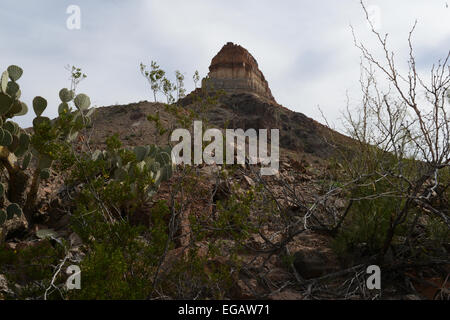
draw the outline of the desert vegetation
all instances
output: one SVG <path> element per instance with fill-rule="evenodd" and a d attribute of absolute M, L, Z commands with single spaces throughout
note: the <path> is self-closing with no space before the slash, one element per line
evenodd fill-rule
<path fill-rule="evenodd" d="M 33 100 L 34 119 L 32 128 L 22 128 L 10 119 L 28 112 L 26 104 L 20 101 L 19 80 L 23 72 L 19 66 L 11 66 L 2 74 L 0 93 L 0 166 L 2 170 L 0 189 L 0 273 L 7 285 L 0 289 L 0 298 L 13 299 L 382 299 L 423 298 L 449 300 L 450 203 L 450 137 L 448 113 L 450 102 L 450 54 L 433 66 L 427 80 L 417 71 L 413 47 L 414 25 L 407 40 L 409 45 L 408 70 L 404 74 L 398 69 L 386 35 L 379 34 L 372 25 L 372 32 L 382 52 L 380 59 L 354 36 L 354 44 L 361 53 L 361 102 L 355 111 L 348 107 L 345 113 L 346 137 L 325 126 L 299 134 L 303 140 L 313 131 L 313 139 L 323 140 L 328 152 L 311 152 L 282 145 L 279 174 L 262 177 L 258 166 L 250 165 L 247 157 L 245 165 L 173 165 L 171 155 L 173 144 L 169 137 L 174 128 L 192 129 L 193 120 L 203 120 L 204 128 L 217 127 L 217 114 L 226 119 L 235 103 L 224 91 L 196 86 L 200 79 L 197 71 L 192 78 L 196 90 L 187 96 L 184 87 L 185 75 L 175 71 L 175 81 L 171 82 L 157 62 L 152 61 L 150 67 L 140 63 L 139 70 L 147 82 L 154 101 L 143 117 L 138 107 L 128 113 L 116 106 L 110 108 L 115 117 L 152 124 L 149 136 L 155 142 L 142 145 L 121 139 L 118 133 L 106 134 L 103 141 L 93 140 L 102 117 L 110 122 L 105 110 L 91 108 L 90 97 L 78 91 L 80 81 L 87 77 L 79 67 L 69 67 L 70 86 L 60 91 L 59 116 L 54 120 L 41 116 L 48 103 L 42 96 Z M 262 108 L 270 111 L 260 114 L 261 122 L 284 126 L 291 136 L 290 118 L 303 118 L 263 99 L 236 94 L 233 99 L 247 103 L 249 118 Z M 367 267 L 373 265 L 381 267 L 383 287 L 378 290 L 369 290 L 366 285 Z M 71 265 L 80 266 L 82 283 L 80 290 L 68 290 L 66 268 Z M 238 113 L 233 113 L 226 121 L 220 118 L 221 130 L 228 128 Z M 53 181 L 52 197 L 43 191 L 45 181 Z M 166 102 L 157 101 L 161 94 Z"/>

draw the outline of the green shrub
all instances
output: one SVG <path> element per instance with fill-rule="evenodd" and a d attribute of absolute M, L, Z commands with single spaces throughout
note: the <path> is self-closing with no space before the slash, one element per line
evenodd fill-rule
<path fill-rule="evenodd" d="M 5 248 L 0 248 L 0 273 L 5 274 L 10 282 L 20 285 L 22 289 L 18 290 L 12 287 L 15 292 L 16 296 L 6 297 L 8 298 L 21 299 L 42 297 L 45 289 L 50 283 L 54 270 L 53 266 L 59 264 L 65 253 L 63 246 L 56 244 L 52 244 L 50 240 L 45 240 L 37 244 L 33 244 L 21 250 L 13 250 Z M 50 299 L 54 298 L 58 299 L 61 297 L 56 293 L 49 297 Z"/>
<path fill-rule="evenodd" d="M 87 254 L 80 266 L 82 273 L 82 290 L 70 292 L 69 297 L 73 299 L 145 299 L 151 294 L 153 277 L 158 265 L 160 258 L 164 252 L 168 236 L 167 218 L 169 211 L 166 203 L 161 201 L 151 209 L 150 214 L 152 225 L 150 229 L 141 225 L 133 227 L 128 220 L 118 220 L 113 223 L 106 222 L 99 210 L 91 210 L 80 203 L 72 219 L 72 228 L 82 238 L 86 245 L 85 249 Z M 174 247 L 169 243 L 169 249 Z"/>
<path fill-rule="evenodd" d="M 214 260 L 210 261 L 210 255 L 203 256 L 199 256 L 197 250 L 191 249 L 187 251 L 187 258 L 179 260 L 173 265 L 169 272 L 165 274 L 162 278 L 158 287 L 158 292 L 166 296 L 175 299 L 183 299 L 187 300 L 198 299 L 225 299 L 231 295 L 237 272 L 230 265 L 226 265 L 219 263 Z"/>

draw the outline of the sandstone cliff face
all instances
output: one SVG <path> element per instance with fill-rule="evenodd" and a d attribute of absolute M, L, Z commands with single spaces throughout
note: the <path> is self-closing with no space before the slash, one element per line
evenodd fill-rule
<path fill-rule="evenodd" d="M 230 42 L 226 44 L 212 60 L 209 70 L 208 78 L 204 79 L 202 85 L 203 87 L 207 86 L 214 89 L 223 90 L 228 93 L 253 93 L 270 100 L 275 101 L 268 84 L 262 72 L 259 70 L 257 62 L 253 56 L 243 47 Z"/>

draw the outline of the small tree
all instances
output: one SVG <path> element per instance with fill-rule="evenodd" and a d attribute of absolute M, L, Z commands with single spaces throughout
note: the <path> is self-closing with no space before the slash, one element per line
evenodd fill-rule
<path fill-rule="evenodd" d="M 69 71 L 70 75 L 69 79 L 71 84 L 70 89 L 71 90 L 76 93 L 76 89 L 79 83 L 87 77 L 87 75 L 86 74 L 82 72 L 81 68 L 74 66 L 67 65 L 66 68 L 67 71 Z"/>
<path fill-rule="evenodd" d="M 179 70 L 175 71 L 176 81 L 175 89 L 176 89 L 177 96 L 177 100 L 181 99 L 185 97 L 186 90 L 184 88 L 184 81 L 185 77 L 184 76 Z"/>
<path fill-rule="evenodd" d="M 445 59 L 432 66 L 430 80 L 426 81 L 417 71 L 412 42 L 412 36 L 416 25 L 411 29 L 408 40 L 409 49 L 408 70 L 405 74 L 400 72 L 394 60 L 394 53 L 388 49 L 387 41 L 388 37 L 377 32 L 371 22 L 367 11 L 362 1 L 362 6 L 371 30 L 383 53 L 383 59 L 379 60 L 367 48 L 364 44 L 357 41 L 354 35 L 355 45 L 360 51 L 362 56 L 361 70 L 362 105 L 356 112 L 347 110 L 346 121 L 349 134 L 357 141 L 356 150 L 350 150 L 341 163 L 341 168 L 347 182 L 353 213 L 358 225 L 354 230 L 358 230 L 364 238 L 372 244 L 371 252 L 377 254 L 381 261 L 396 238 L 404 238 L 407 245 L 418 223 L 424 216 L 430 219 L 439 219 L 450 229 L 449 195 L 450 177 L 449 171 L 450 161 L 450 131 L 448 113 L 449 102 L 447 98 L 450 81 L 449 52 Z M 378 81 L 377 72 L 382 74 L 387 81 L 385 86 Z"/>
<path fill-rule="evenodd" d="M 200 80 L 200 78 L 198 70 L 196 70 L 193 76 L 193 78 L 195 89 L 197 88 L 197 84 Z"/>
<path fill-rule="evenodd" d="M 164 77 L 162 80 L 162 91 L 166 99 L 167 104 L 171 104 L 175 102 L 175 100 L 173 96 L 173 94 L 176 90 L 175 86 L 168 78 Z"/>
<path fill-rule="evenodd" d="M 140 65 L 140 70 L 142 75 L 146 78 L 150 85 L 153 92 L 154 98 L 154 102 L 157 102 L 157 93 L 163 89 L 164 81 L 163 81 L 165 74 L 165 73 L 155 61 L 151 61 L 151 66 L 149 71 L 147 68 L 147 66 L 142 63 Z"/>

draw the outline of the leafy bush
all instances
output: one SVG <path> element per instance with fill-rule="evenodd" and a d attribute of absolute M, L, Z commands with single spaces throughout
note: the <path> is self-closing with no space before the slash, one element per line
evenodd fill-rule
<path fill-rule="evenodd" d="M 375 190 L 380 193 L 390 190 L 386 186 L 382 186 L 382 182 L 365 187 L 362 187 L 353 191 L 350 198 L 362 198 L 362 200 L 355 201 L 349 211 L 348 216 L 337 237 L 334 242 L 334 246 L 338 254 L 342 256 L 351 255 L 355 257 L 369 257 L 379 253 L 382 249 L 390 226 L 391 218 L 404 204 L 404 200 L 385 197 L 380 197 L 370 198 L 375 194 Z M 395 236 L 399 236 L 403 233 L 398 229 Z"/>
<path fill-rule="evenodd" d="M 87 246 L 87 254 L 80 266 L 83 271 L 83 281 L 81 290 L 71 291 L 68 296 L 73 299 L 145 299 L 151 288 L 151 278 L 157 258 L 152 252 L 155 245 L 151 244 L 147 245 L 140 236 L 146 232 L 142 227 L 131 226 L 127 221 L 121 221 L 111 225 L 104 222 L 103 218 L 97 214 L 87 220 L 88 225 L 74 223 L 74 229 L 85 238 Z M 74 219 L 79 219 L 79 216 Z"/>
<path fill-rule="evenodd" d="M 416 180 L 426 172 L 426 165 L 419 161 L 406 158 L 397 159 L 393 154 L 385 152 L 372 146 L 360 144 L 356 149 L 361 152 L 349 151 L 350 155 L 345 160 L 335 163 L 331 169 L 333 179 L 342 182 L 339 188 L 345 186 L 346 190 L 344 195 L 352 203 L 335 239 L 333 245 L 337 254 L 345 260 L 358 260 L 384 256 L 388 249 L 397 249 L 401 246 L 408 245 L 407 249 L 396 250 L 411 257 L 420 256 L 422 252 L 442 248 L 448 241 L 448 227 L 442 219 L 438 219 L 425 211 L 412 200 L 419 195 L 428 193 L 427 188 L 424 182 L 414 191 L 410 182 Z M 443 188 L 441 193 L 429 198 L 429 203 L 437 210 L 445 211 L 448 198 Z M 445 168 L 437 173 L 440 182 L 437 186 L 448 184 L 448 177 Z M 420 231 L 418 235 L 413 235 L 419 227 Z"/>
<path fill-rule="evenodd" d="M 51 280 L 53 270 L 51 266 L 57 265 L 64 255 L 64 248 L 59 245 L 54 246 L 49 239 L 43 241 L 19 250 L 13 250 L 2 247 L 0 250 L 0 273 L 7 275 L 7 279 L 12 283 L 22 286 L 20 290 L 15 290 L 16 296 L 7 297 L 7 298 L 24 299 L 31 297 L 38 298 L 42 295 L 45 289 L 49 284 Z M 57 294 L 54 298 L 61 298 Z"/>

